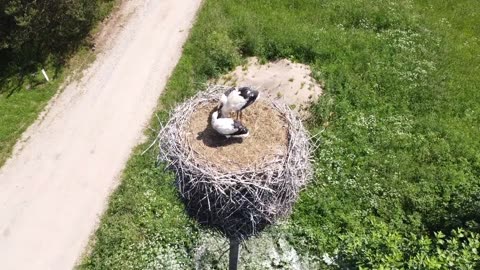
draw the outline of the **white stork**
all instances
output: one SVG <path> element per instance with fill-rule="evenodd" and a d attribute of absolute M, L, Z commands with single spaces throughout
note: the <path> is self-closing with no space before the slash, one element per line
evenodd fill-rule
<path fill-rule="evenodd" d="M 221 112 L 221 117 L 228 117 L 231 112 L 235 112 L 237 117 L 235 118 L 238 119 L 240 114 L 240 119 L 242 116 L 242 110 L 254 103 L 258 97 L 259 92 L 249 87 L 242 87 L 238 89 L 233 87 L 228 90 L 221 96 L 220 101 L 222 107 Z"/>
<path fill-rule="evenodd" d="M 223 135 L 228 138 L 232 137 L 235 138 L 244 138 L 248 136 L 249 132 L 247 128 L 240 122 L 231 118 L 219 118 L 219 111 L 213 112 L 211 122 L 213 129 L 217 131 L 218 133 Z"/>

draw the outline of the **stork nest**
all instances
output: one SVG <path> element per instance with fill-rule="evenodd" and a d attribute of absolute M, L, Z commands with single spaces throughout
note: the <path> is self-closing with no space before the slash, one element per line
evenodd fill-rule
<path fill-rule="evenodd" d="M 288 106 L 271 100 L 261 99 L 247 109 L 242 120 L 250 132 L 250 136 L 244 139 L 226 138 L 216 133 L 210 125 L 211 114 L 218 104 L 219 97 L 229 86 L 211 86 L 205 91 L 199 93 L 176 108 L 171 114 L 170 119 L 159 133 L 160 160 L 165 162 L 176 174 L 176 184 L 188 213 L 200 223 L 217 229 L 231 239 L 244 239 L 261 231 L 264 227 L 289 214 L 300 190 L 312 176 L 311 156 L 312 146 L 308 135 L 302 123 Z"/>

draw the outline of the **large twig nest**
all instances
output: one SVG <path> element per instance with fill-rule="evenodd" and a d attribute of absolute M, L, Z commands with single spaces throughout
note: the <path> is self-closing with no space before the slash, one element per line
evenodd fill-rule
<path fill-rule="evenodd" d="M 309 137 L 301 122 L 286 105 L 262 98 L 245 111 L 243 121 L 250 131 L 250 137 L 243 139 L 227 139 L 215 132 L 210 125 L 210 115 L 218 104 L 219 95 L 229 88 L 225 86 L 210 86 L 207 90 L 198 94 L 179 106 L 172 112 L 170 120 L 159 133 L 160 160 L 167 162 L 176 175 L 176 183 L 181 196 L 185 203 L 188 213 L 202 224 L 218 229 L 231 239 L 243 239 L 256 233 L 279 218 L 288 214 L 297 198 L 300 190 L 312 176 L 312 169 L 310 159 L 311 147 Z"/>

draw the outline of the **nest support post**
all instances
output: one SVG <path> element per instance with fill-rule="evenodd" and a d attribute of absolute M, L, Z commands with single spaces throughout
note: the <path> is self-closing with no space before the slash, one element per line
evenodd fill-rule
<path fill-rule="evenodd" d="M 239 257 L 240 253 L 240 247 L 241 241 L 240 241 L 237 239 L 230 239 L 229 259 L 229 270 L 237 270 L 238 266 Z"/>

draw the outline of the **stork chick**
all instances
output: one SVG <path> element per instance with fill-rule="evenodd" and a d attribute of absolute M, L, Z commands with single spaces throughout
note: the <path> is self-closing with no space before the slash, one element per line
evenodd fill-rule
<path fill-rule="evenodd" d="M 216 111 L 212 114 L 211 124 L 214 130 L 228 138 L 232 137 L 233 138 L 244 138 L 248 136 L 249 132 L 247 128 L 240 122 L 231 118 L 222 118 L 218 115 L 221 114 L 220 110 Z"/>
<path fill-rule="evenodd" d="M 249 87 L 242 87 L 238 89 L 234 87 L 232 87 L 223 94 L 220 100 L 222 107 L 221 114 L 224 116 L 228 116 L 232 112 L 236 112 L 236 119 L 239 119 L 239 113 L 240 115 L 240 120 L 242 117 L 242 111 L 256 101 L 257 97 L 258 99 L 259 92 Z"/>

